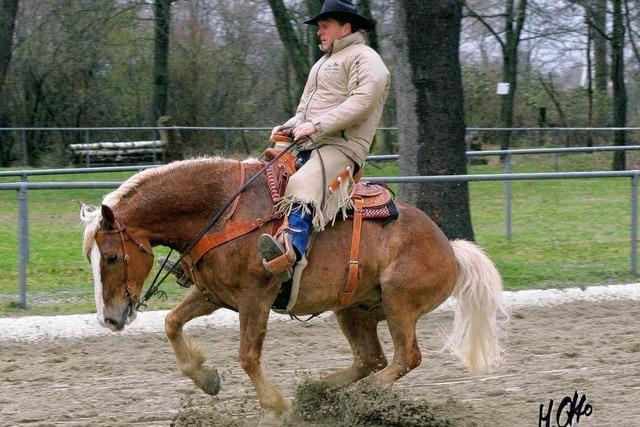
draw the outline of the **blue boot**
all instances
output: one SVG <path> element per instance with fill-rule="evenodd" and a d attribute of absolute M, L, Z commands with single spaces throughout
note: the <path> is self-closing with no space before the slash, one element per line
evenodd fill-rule
<path fill-rule="evenodd" d="M 258 242 L 258 247 L 263 257 L 263 264 L 266 270 L 273 274 L 277 281 L 282 282 L 289 281 L 293 273 L 293 268 L 297 262 L 301 260 L 307 248 L 309 237 L 312 227 L 312 221 L 313 215 L 310 213 L 304 214 L 303 206 L 299 204 L 295 204 L 288 218 L 289 220 L 288 228 L 279 239 L 269 234 L 264 234 L 259 237 Z"/>
<path fill-rule="evenodd" d="M 289 228 L 288 232 L 291 237 L 292 244 L 296 253 L 297 262 L 300 260 L 306 251 L 310 234 L 312 229 L 312 220 L 313 216 L 312 212 L 305 214 L 303 206 L 295 203 L 288 218 L 289 222 Z"/>

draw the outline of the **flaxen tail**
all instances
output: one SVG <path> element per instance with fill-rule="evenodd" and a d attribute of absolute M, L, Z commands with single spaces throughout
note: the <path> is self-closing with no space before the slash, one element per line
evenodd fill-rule
<path fill-rule="evenodd" d="M 456 240 L 451 242 L 459 268 L 459 277 L 453 293 L 458 305 L 455 315 L 453 328 L 445 347 L 458 357 L 472 373 L 486 373 L 499 364 L 502 358 L 501 341 L 504 335 L 503 328 L 508 318 L 508 313 L 502 302 L 502 279 L 494 264 L 482 250 L 476 244 L 463 240 Z"/>

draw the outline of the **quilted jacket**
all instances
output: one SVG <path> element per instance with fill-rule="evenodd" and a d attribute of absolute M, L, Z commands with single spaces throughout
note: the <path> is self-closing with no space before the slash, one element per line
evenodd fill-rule
<path fill-rule="evenodd" d="M 334 42 L 331 52 L 327 53 L 315 64 L 311 70 L 295 115 L 283 125 L 288 126 L 296 126 L 306 122 L 312 122 L 318 131 L 312 138 L 311 146 L 333 145 L 360 165 L 364 164 L 380 120 L 390 84 L 390 74 L 379 55 L 365 44 L 364 35 L 359 31 Z"/>

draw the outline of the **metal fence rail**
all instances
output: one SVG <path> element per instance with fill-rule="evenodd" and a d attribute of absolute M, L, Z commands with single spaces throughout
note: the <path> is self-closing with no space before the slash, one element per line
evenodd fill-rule
<path fill-rule="evenodd" d="M 79 134 L 76 139 L 87 144 L 91 143 L 96 134 L 102 132 L 125 132 L 148 133 L 151 140 L 156 140 L 161 131 L 215 132 L 222 132 L 224 144 L 224 155 L 229 156 L 232 146 L 229 133 L 236 132 L 241 132 L 243 136 L 245 132 L 269 132 L 273 127 L 261 126 L 246 127 L 238 126 L 170 126 L 166 127 L 150 126 L 121 126 L 119 127 L 20 127 L 0 128 L 0 135 L 14 134 L 15 141 L 21 147 L 22 163 L 26 167 L 30 161 L 27 148 L 31 137 L 29 132 L 61 132 L 67 134 Z M 604 134 L 614 132 L 635 132 L 640 131 L 640 127 L 603 127 L 599 128 L 583 127 L 530 127 L 508 128 L 470 127 L 466 129 L 467 134 L 485 134 L 493 132 L 511 132 L 517 135 L 536 132 L 542 140 L 542 135 L 551 135 L 553 139 L 553 144 L 558 146 L 560 133 L 577 133 L 602 136 Z M 380 127 L 377 131 L 390 132 L 398 131 L 398 127 Z M 157 154 L 154 148 L 153 155 L 154 164 L 157 159 Z M 87 158 L 87 167 L 91 164 L 90 154 Z"/>
<path fill-rule="evenodd" d="M 501 150 L 465 151 L 466 157 L 477 157 L 494 156 L 498 155 L 503 156 L 546 154 L 559 154 L 582 153 L 605 152 L 630 151 L 636 151 L 640 150 L 640 145 L 631 145 L 627 146 L 609 146 L 587 147 L 544 148 L 521 149 Z M 399 154 L 386 154 L 384 155 L 374 155 L 367 157 L 367 161 L 386 161 L 399 160 Z"/>
<path fill-rule="evenodd" d="M 543 154 L 556 154 L 555 170 L 558 171 L 558 154 L 629 151 L 640 151 L 640 145 L 626 146 L 580 147 L 527 149 L 468 151 L 464 154 L 469 157 L 503 156 L 503 163 L 504 173 L 508 174 L 512 172 L 511 156 Z M 91 168 L 72 168 L 10 171 L 0 171 L 0 177 L 20 176 L 22 181 L 28 181 L 28 177 L 34 175 L 59 175 L 66 174 L 135 171 L 160 166 L 158 165 L 139 165 L 134 166 L 95 167 Z M 512 209 L 511 180 L 504 180 L 505 206 L 505 232 L 507 241 L 511 239 L 512 229 Z M 385 155 L 372 155 L 367 157 L 367 161 L 371 162 L 382 161 L 392 161 L 400 159 L 398 154 L 387 154 Z M 221 128 L 225 130 L 234 128 Z"/>
<path fill-rule="evenodd" d="M 497 181 L 546 180 L 551 179 L 591 179 L 614 178 L 631 178 L 631 219 L 630 248 L 630 267 L 632 274 L 638 275 L 637 255 L 638 221 L 638 183 L 640 179 L 640 169 L 631 171 L 612 171 L 539 173 L 495 174 L 428 176 L 388 177 L 368 177 L 364 179 L 369 182 L 392 183 L 460 182 Z M 28 190 L 77 189 L 108 189 L 117 188 L 122 182 L 19 182 L 15 183 L 0 183 L 0 190 L 17 190 L 18 208 L 19 254 L 19 303 L 22 308 L 26 308 L 27 304 L 26 300 L 27 264 L 29 256 L 28 231 L 28 201 L 27 194 Z"/>

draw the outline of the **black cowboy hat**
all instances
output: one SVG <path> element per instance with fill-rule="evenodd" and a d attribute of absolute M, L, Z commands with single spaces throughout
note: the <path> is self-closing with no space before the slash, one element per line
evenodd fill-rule
<path fill-rule="evenodd" d="M 325 0 L 322 7 L 320 14 L 311 19 L 304 22 L 306 24 L 313 25 L 317 25 L 318 21 L 322 19 L 337 18 L 353 24 L 358 28 L 366 30 L 372 30 L 375 26 L 374 22 L 358 14 L 355 6 L 351 0 Z"/>

